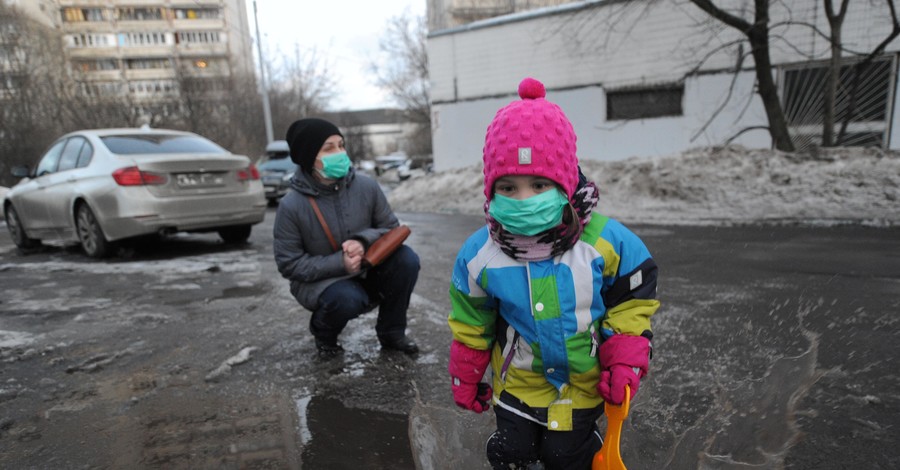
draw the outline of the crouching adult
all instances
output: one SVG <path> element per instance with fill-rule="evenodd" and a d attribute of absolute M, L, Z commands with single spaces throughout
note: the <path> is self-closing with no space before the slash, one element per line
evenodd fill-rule
<path fill-rule="evenodd" d="M 416 343 L 406 335 L 408 305 L 419 273 L 419 257 L 405 244 L 378 266 L 364 269 L 362 260 L 367 248 L 381 236 L 399 223 L 377 182 L 353 169 L 340 130 L 330 122 L 315 117 L 295 121 L 289 128 L 286 135 L 291 158 L 299 167 L 291 181 L 291 190 L 280 201 L 274 224 L 274 252 L 276 264 L 282 276 L 289 280 L 291 293 L 303 307 L 312 312 L 309 326 L 320 356 L 331 357 L 343 351 L 338 337 L 349 321 L 377 307 L 378 314 L 375 331 L 382 348 L 412 354 L 419 352 Z"/>

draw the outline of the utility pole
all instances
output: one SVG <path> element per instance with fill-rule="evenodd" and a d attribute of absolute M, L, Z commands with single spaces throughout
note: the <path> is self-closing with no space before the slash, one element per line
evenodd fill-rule
<path fill-rule="evenodd" d="M 265 64 L 262 51 L 261 40 L 259 29 L 257 13 L 257 5 L 256 0 L 253 0 L 254 19 L 256 32 L 256 39 L 258 51 L 260 75 L 261 77 L 260 92 L 262 96 L 264 119 L 267 139 L 267 143 L 270 143 L 274 140 L 270 106 L 268 94 L 268 87 L 265 70 Z"/>

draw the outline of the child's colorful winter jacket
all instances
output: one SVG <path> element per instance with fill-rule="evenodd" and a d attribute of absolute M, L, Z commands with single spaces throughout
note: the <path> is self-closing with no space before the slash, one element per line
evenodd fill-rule
<path fill-rule="evenodd" d="M 560 256 L 537 262 L 518 261 L 506 255 L 492 239 L 486 226 L 471 235 L 460 250 L 454 268 L 450 291 L 452 311 L 448 320 L 454 339 L 475 350 L 492 350 L 491 360 L 495 406 L 505 406 L 499 399 L 504 390 L 534 408 L 548 408 L 548 428 L 561 431 L 571 429 L 572 410 L 594 408 L 603 403 L 596 389 L 600 373 L 597 355 L 600 342 L 614 334 L 651 336 L 650 318 L 660 306 L 656 296 L 657 267 L 640 238 L 616 220 L 595 213 L 576 244 Z"/>

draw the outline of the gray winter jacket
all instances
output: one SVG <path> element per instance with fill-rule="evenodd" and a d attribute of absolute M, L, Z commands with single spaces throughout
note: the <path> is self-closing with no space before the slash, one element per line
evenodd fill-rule
<path fill-rule="evenodd" d="M 355 276 L 347 273 L 343 264 L 340 246 L 345 240 L 354 239 L 361 241 L 366 248 L 390 229 L 399 225 L 398 219 L 391 209 L 384 194 L 376 181 L 351 169 L 347 175 L 332 185 L 324 185 L 299 169 L 291 181 L 292 189 L 280 201 L 274 224 L 274 256 L 279 272 L 290 281 L 291 292 L 301 305 L 311 311 L 317 307 L 319 296 L 328 286 L 337 281 Z M 334 251 L 308 199 L 309 195 L 315 199 L 338 246 L 338 251 Z"/>

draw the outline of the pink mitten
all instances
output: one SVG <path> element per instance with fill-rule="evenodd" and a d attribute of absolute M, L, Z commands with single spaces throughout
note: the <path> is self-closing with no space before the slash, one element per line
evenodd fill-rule
<path fill-rule="evenodd" d="M 632 398 L 637 394 L 641 379 L 647 374 L 649 364 L 650 346 L 650 340 L 642 336 L 634 336 L 622 334 L 615 334 L 601 344 L 599 352 L 599 358 L 601 369 L 600 379 L 597 388 L 598 392 L 605 401 L 617 405 L 623 403 L 625 396 L 625 386 L 629 384 Z"/>
<path fill-rule="evenodd" d="M 473 349 L 454 339 L 451 345 L 449 364 L 448 370 L 451 376 L 452 391 L 455 403 L 462 408 L 481 413 L 489 409 L 492 392 L 491 387 L 486 383 L 480 382 L 490 361 L 490 351 Z"/>

